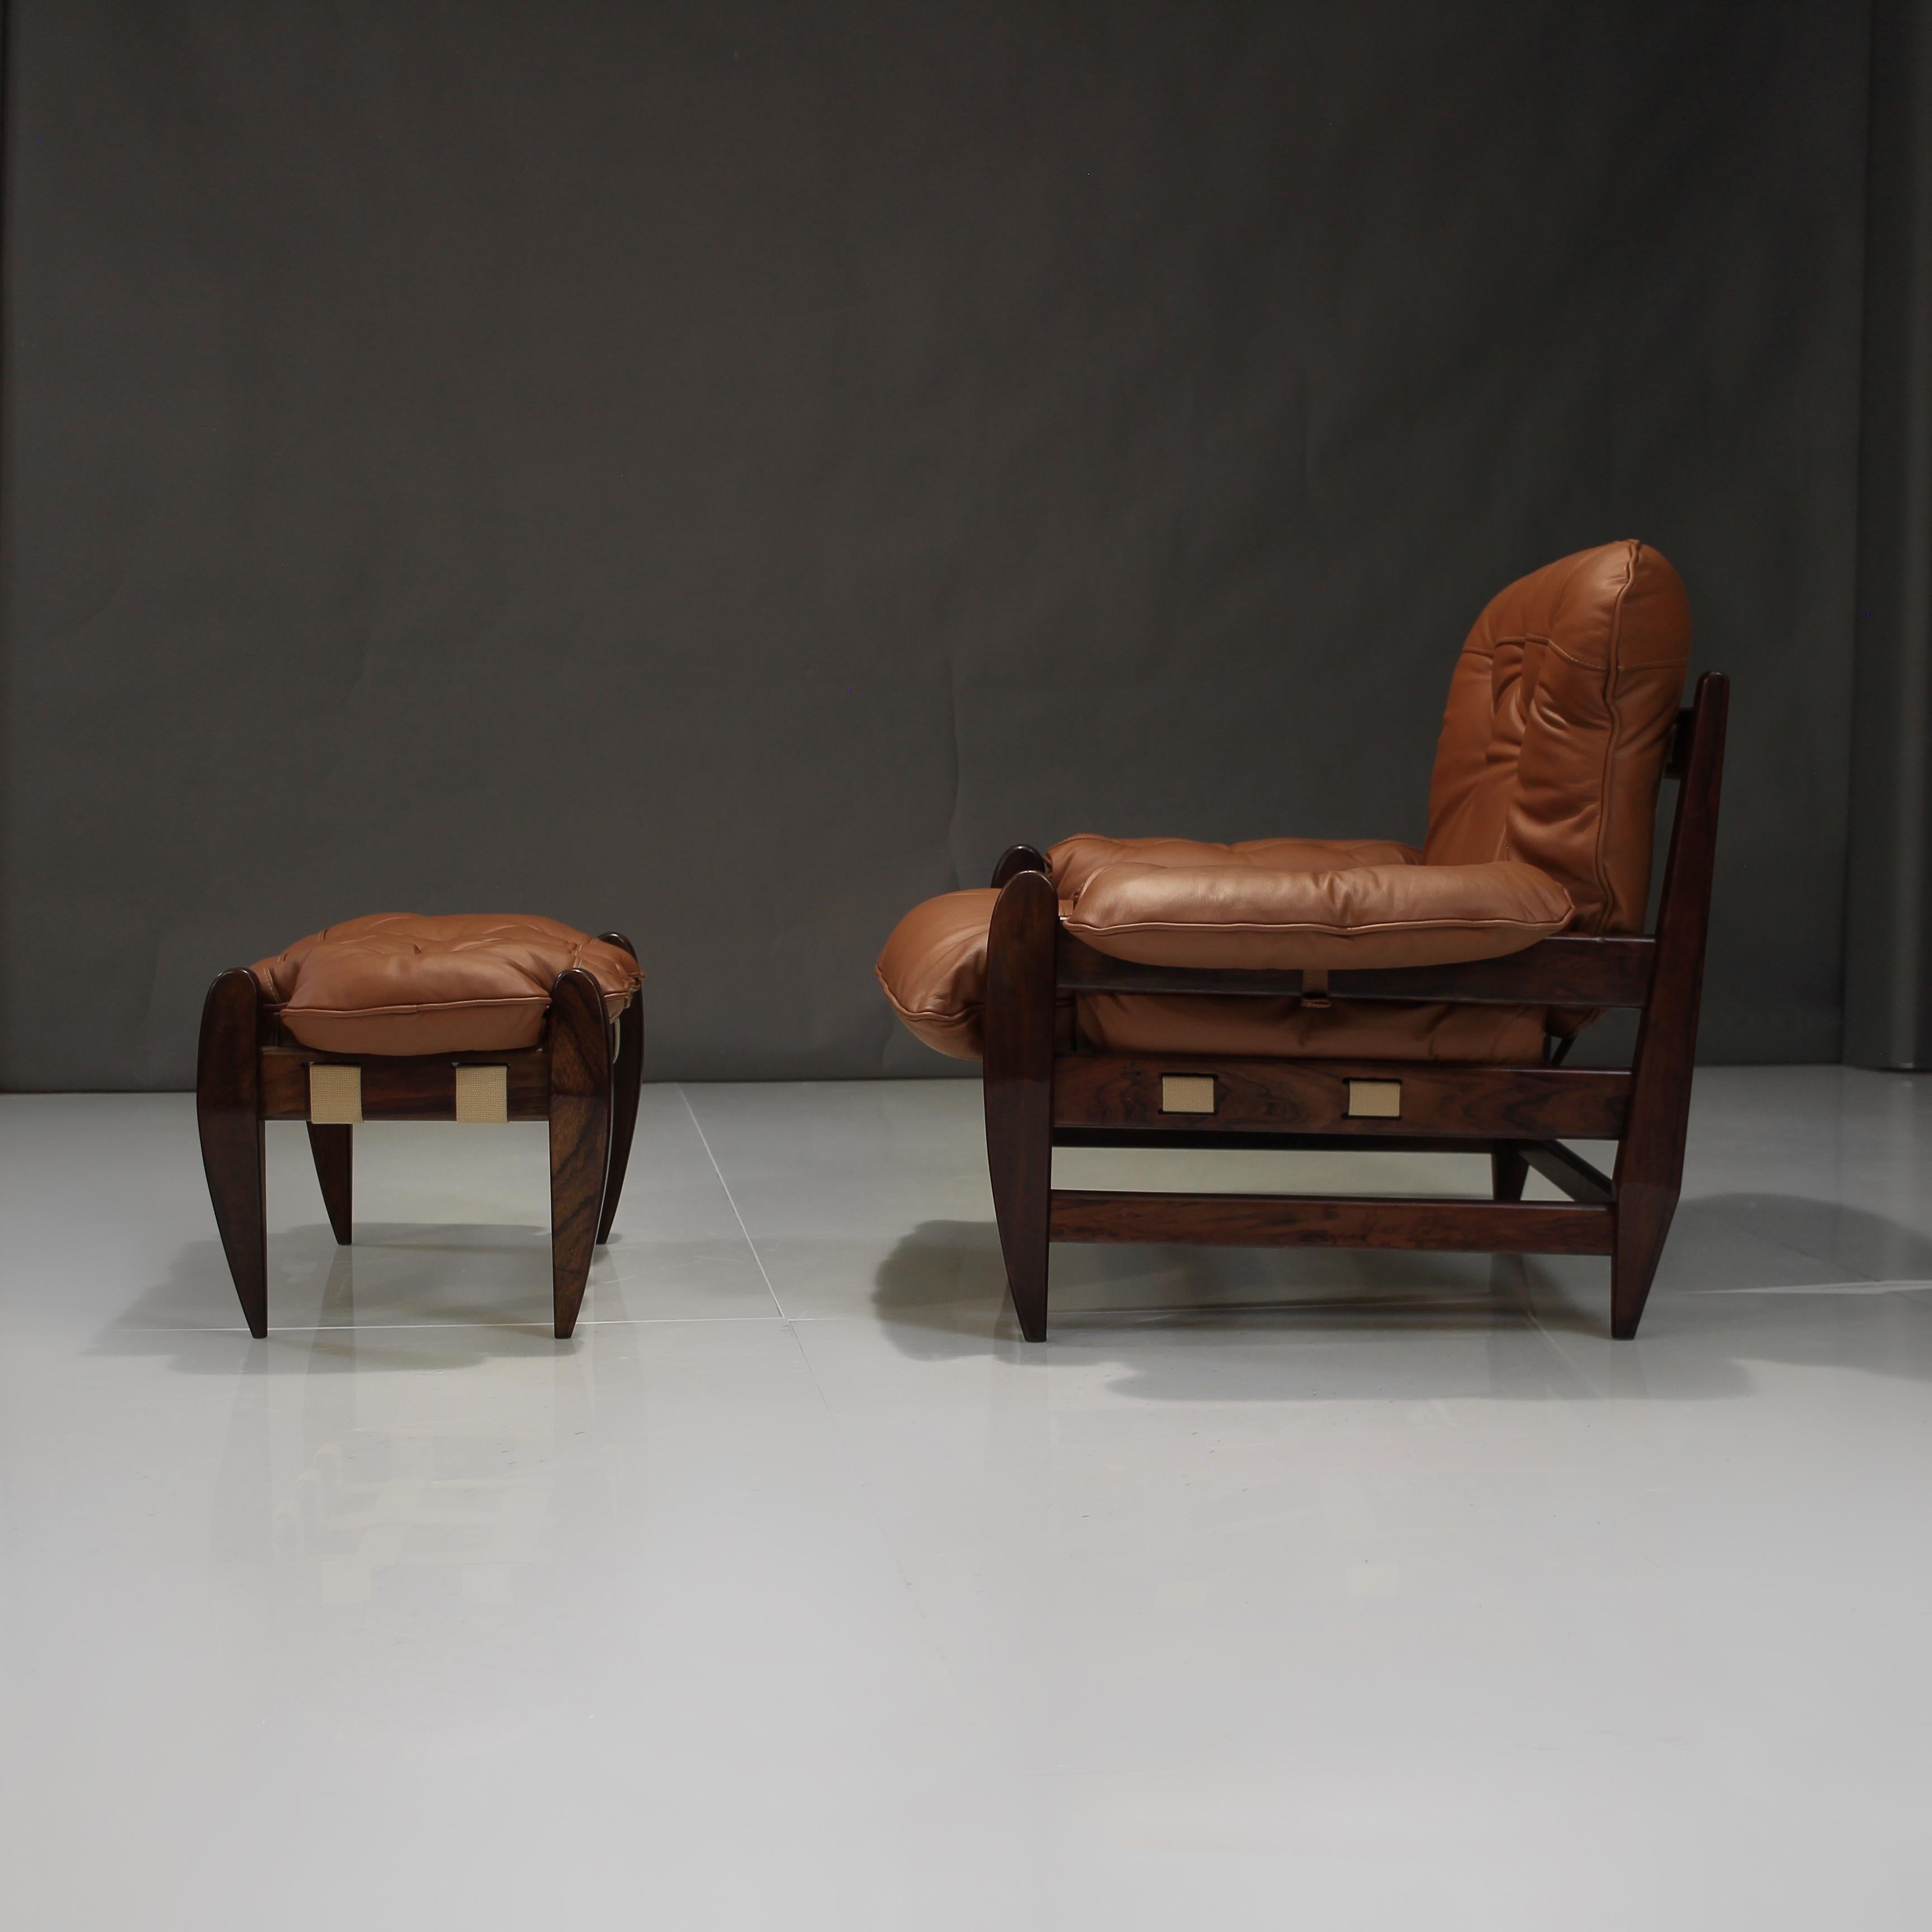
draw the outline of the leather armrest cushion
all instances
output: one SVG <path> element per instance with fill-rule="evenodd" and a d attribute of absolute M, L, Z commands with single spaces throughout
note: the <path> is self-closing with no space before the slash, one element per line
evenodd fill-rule
<path fill-rule="evenodd" d="M 1100 952 L 1123 959 L 1165 966 L 1210 968 L 1354 970 L 1397 968 L 1498 957 L 1526 948 L 1568 926 L 1574 910 L 1565 890 L 1541 870 L 1516 861 L 1463 866 L 1378 865 L 1321 872 L 1274 871 L 1251 865 L 1178 867 L 1120 862 L 1096 870 L 1064 915 L 1066 929 Z"/>
<path fill-rule="evenodd" d="M 953 1058 L 976 1058 L 981 1055 L 988 932 L 998 892 L 981 889 L 956 891 L 926 901 L 905 915 L 890 938 L 874 970 L 899 1020 L 923 1042 Z"/>

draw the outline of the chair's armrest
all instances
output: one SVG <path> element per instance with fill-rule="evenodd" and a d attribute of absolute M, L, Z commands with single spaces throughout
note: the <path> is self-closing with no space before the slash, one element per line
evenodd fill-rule
<path fill-rule="evenodd" d="M 1501 861 L 1474 866 L 1382 865 L 1319 872 L 1268 870 L 1251 865 L 1185 867 L 1120 863 L 1096 870 L 1063 916 L 1066 930 L 1097 951 L 1118 958 L 1169 967 L 1336 970 L 1400 968 L 1498 957 L 1520 950 L 1563 929 L 1574 914 L 1568 894 L 1549 875 L 1524 862 Z"/>
<path fill-rule="evenodd" d="M 1002 888 L 1012 878 L 1025 872 L 1034 871 L 1051 873 L 1049 860 L 1036 848 L 1022 843 L 1009 847 L 997 863 L 989 883 L 993 890 Z"/>

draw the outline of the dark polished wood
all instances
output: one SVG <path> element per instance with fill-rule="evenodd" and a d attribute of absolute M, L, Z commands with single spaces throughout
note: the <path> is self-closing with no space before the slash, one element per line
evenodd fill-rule
<path fill-rule="evenodd" d="M 986 1022 L 988 1144 L 1002 1245 L 1023 1333 L 1034 1340 L 1046 1332 L 1048 1240 L 1292 1244 L 1611 1255 L 1613 1335 L 1634 1336 L 1678 1197 L 1708 912 L 1728 686 L 1715 674 L 1703 678 L 1673 732 L 1669 770 L 1681 779 L 1656 934 L 1648 938 L 1560 935 L 1506 958 L 1435 968 L 1330 974 L 1329 998 L 1533 1005 L 1574 1014 L 1616 1006 L 1640 1010 L 1637 1048 L 1629 1072 L 1562 1067 L 1567 1042 L 1540 1068 L 1117 1056 L 1053 1048 L 1054 997 L 1095 993 L 1300 998 L 1300 973 L 1178 970 L 1112 959 L 1064 932 L 1040 854 L 1016 847 L 995 874 L 1002 892 L 989 942 Z M 1397 1150 L 1488 1154 L 1492 1200 L 1115 1193 L 1052 1190 L 1052 1147 Z M 1209 1116 L 1164 1112 L 1161 1082 L 1169 1073 L 1212 1077 L 1216 1108 Z M 1347 1114 L 1349 1079 L 1400 1081 L 1402 1112 L 1396 1119 Z M 1613 1179 L 1562 1144 L 1565 1138 L 1620 1141 Z M 1522 1198 L 1531 1170 L 1552 1180 L 1570 1198 L 1559 1203 Z"/>
<path fill-rule="evenodd" d="M 1728 679 L 1710 672 L 1700 679 L 1693 706 L 1688 756 L 1668 850 L 1657 926 L 1657 960 L 1651 997 L 1642 1012 L 1633 1059 L 1629 1114 L 1614 1174 L 1617 1238 L 1612 1259 L 1612 1332 L 1618 1340 L 1636 1334 L 1674 1214 L 1681 1186 L 1707 935 L 1729 694 Z"/>
<path fill-rule="evenodd" d="M 543 1120 L 548 1118 L 550 1087 L 549 1055 L 543 1048 L 416 1057 L 331 1054 L 302 1047 L 278 1045 L 260 1049 L 260 1082 L 264 1117 L 269 1120 L 306 1120 L 310 1105 L 308 1068 L 311 1064 L 356 1065 L 361 1069 L 363 1118 L 370 1120 L 452 1120 L 455 1118 L 454 1070 L 458 1064 L 502 1066 L 506 1069 L 508 1118 L 514 1120 Z"/>
<path fill-rule="evenodd" d="M 982 1090 L 992 1188 L 1012 1297 L 1023 1334 L 1030 1342 L 1042 1340 L 1046 1334 L 1054 1069 L 1054 943 L 1058 930 L 1058 902 L 1051 880 L 1043 871 L 1017 870 L 1001 890 L 988 931 Z"/>
<path fill-rule="evenodd" d="M 1592 1204 L 1610 1205 L 1615 1196 L 1612 1180 L 1591 1163 L 1559 1143 L 1550 1142 L 1524 1144 L 1520 1150 L 1526 1163 L 1564 1191 L 1573 1199 Z"/>
<path fill-rule="evenodd" d="M 616 1048 L 613 1065 L 610 1163 L 596 1240 L 600 1246 L 608 1240 L 620 1200 L 633 1139 L 640 1096 L 644 1042 L 641 986 L 623 1009 L 616 1023 Z M 598 935 L 602 940 L 637 958 L 636 949 L 626 936 L 614 931 Z"/>
<path fill-rule="evenodd" d="M 310 1067 L 319 1064 L 357 1066 L 364 1120 L 454 1120 L 458 1066 L 503 1066 L 509 1120 L 548 1121 L 550 1130 L 554 1320 L 557 1336 L 567 1338 L 578 1320 L 595 1246 L 606 1238 L 626 1172 L 638 1100 L 642 1054 L 641 994 L 633 995 L 614 1035 L 599 983 L 581 968 L 561 975 L 554 983 L 544 1045 L 504 1052 L 400 1056 L 331 1054 L 304 1047 L 288 1036 L 246 968 L 218 975 L 205 1003 L 199 1055 L 196 1117 L 217 1226 L 251 1333 L 267 1333 L 264 1126 L 268 1119 L 304 1121 L 323 1201 L 338 1242 L 352 1240 L 352 1127 L 310 1121 Z M 636 956 L 628 940 L 614 932 L 602 937 Z"/>
<path fill-rule="evenodd" d="M 1055 1127 L 1052 1137 L 1054 1147 L 1234 1150 L 1286 1153 L 1304 1152 L 1444 1153 L 1474 1156 L 1489 1156 L 1496 1142 L 1479 1138 L 1447 1140 L 1438 1136 L 1395 1134 L 1366 1142 L 1360 1136 L 1299 1132 L 1288 1130 L 1203 1129 L 1179 1132 L 1158 1127 Z"/>
<path fill-rule="evenodd" d="M 352 1126 L 347 1124 L 310 1124 L 307 1130 L 314 1163 L 331 1227 L 338 1245 L 350 1246 L 352 1240 Z"/>
<path fill-rule="evenodd" d="M 1665 777 L 1680 780 L 1687 772 L 1694 725 L 1694 708 L 1685 707 L 1680 710 L 1672 729 L 1664 766 Z"/>
<path fill-rule="evenodd" d="M 1424 1062 L 1361 1062 L 1208 1058 L 1180 1055 L 1163 1058 L 1077 1054 L 1061 1056 L 1054 1073 L 1054 1126 L 1147 1125 L 1176 1132 L 1266 1127 L 1373 1138 L 1426 1132 L 1455 1137 L 1614 1138 L 1623 1128 L 1630 1076 L 1622 1071 L 1494 1067 Z M 1162 1111 L 1162 1081 L 1168 1075 L 1212 1076 L 1217 1104 L 1214 1114 L 1172 1114 Z M 1348 1112 L 1350 1082 L 1399 1082 L 1402 1112 L 1395 1118 L 1352 1117 Z"/>
<path fill-rule="evenodd" d="M 594 976 L 580 967 L 560 974 L 553 984 L 548 1028 L 550 1081 L 550 1129 L 554 1334 L 559 1340 L 570 1337 L 578 1317 L 595 1248 L 610 1160 L 612 1071 L 604 995 Z"/>
<path fill-rule="evenodd" d="M 1641 1007 L 1647 997 L 1655 943 L 1646 937 L 1598 937 L 1562 934 L 1501 958 L 1432 966 L 1329 973 L 1328 998 L 1557 1006 L 1582 1009 Z M 1300 971 L 1171 968 L 1115 959 L 1063 931 L 1060 941 L 1056 983 L 1064 990 L 1077 992 L 1299 998 L 1303 991 Z"/>
<path fill-rule="evenodd" d="M 200 1030 L 197 1062 L 196 1112 L 201 1148 L 218 1230 L 249 1331 L 259 1339 L 267 1334 L 265 1150 L 257 1046 L 261 1024 L 260 987 L 248 969 L 236 967 L 217 976 L 206 996 Z"/>
<path fill-rule="evenodd" d="M 1412 1249 L 1502 1252 L 1609 1253 L 1612 1240 L 1612 1217 L 1607 1209 L 1564 1203 L 1491 1202 L 1458 1198 L 1333 1196 L 1106 1192 L 1055 1190 L 1051 1193 L 1051 1235 L 1055 1240 L 1096 1242 Z"/>
<path fill-rule="evenodd" d="M 1498 1202 L 1520 1202 L 1522 1197 L 1529 1167 L 1520 1142 L 1507 1141 L 1497 1143 L 1490 1150 L 1492 1198 Z"/>
<path fill-rule="evenodd" d="M 1022 843 L 1010 847 L 996 864 L 989 884 L 994 890 L 1002 889 L 1012 878 L 1023 872 L 1048 872 L 1049 868 L 1046 857 L 1036 848 Z"/>

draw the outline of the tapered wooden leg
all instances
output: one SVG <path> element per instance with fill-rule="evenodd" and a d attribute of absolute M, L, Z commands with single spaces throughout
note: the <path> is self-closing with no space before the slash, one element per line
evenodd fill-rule
<path fill-rule="evenodd" d="M 1514 1202 L 1522 1199 L 1528 1168 L 1528 1162 L 1519 1148 L 1510 1142 L 1498 1142 L 1491 1150 L 1492 1198 L 1498 1202 Z"/>
<path fill-rule="evenodd" d="M 1630 1340 L 1635 1337 L 1660 1260 L 1678 1199 L 1678 1189 L 1634 1186 L 1627 1183 L 1618 1191 L 1612 1262 L 1612 1332 L 1614 1340 Z"/>
<path fill-rule="evenodd" d="M 554 982 L 549 1032 L 554 1325 L 558 1339 L 568 1338 L 574 1331 L 584 1293 L 601 1219 L 610 1150 L 612 1061 L 602 989 L 592 974 L 578 968 L 560 974 Z"/>
<path fill-rule="evenodd" d="M 352 1126 L 308 1124 L 308 1133 L 316 1175 L 332 1231 L 339 1245 L 349 1246 L 352 1241 Z"/>
<path fill-rule="evenodd" d="M 596 1239 L 600 1245 L 608 1240 L 620 1202 L 633 1138 L 640 1095 L 643 1041 L 641 989 L 625 1008 L 618 1022 L 617 1047 L 614 1065 L 610 1154 L 602 1210 Z M 635 949 L 624 935 L 612 932 L 599 937 L 635 956 Z"/>
<path fill-rule="evenodd" d="M 1043 1341 L 1046 1331 L 1051 1192 L 1055 956 L 1058 926 L 1058 903 L 1050 878 L 1041 871 L 1018 871 L 1006 882 L 994 909 L 988 940 L 983 1081 L 988 1163 L 995 1209 L 1010 1291 L 1023 1335 L 1030 1342 Z"/>
<path fill-rule="evenodd" d="M 248 1328 L 259 1339 L 267 1334 L 264 1128 L 260 1103 L 259 1064 L 259 988 L 248 969 L 237 968 L 217 976 L 206 998 L 200 1038 L 196 1097 L 200 1144 L 218 1229 Z"/>

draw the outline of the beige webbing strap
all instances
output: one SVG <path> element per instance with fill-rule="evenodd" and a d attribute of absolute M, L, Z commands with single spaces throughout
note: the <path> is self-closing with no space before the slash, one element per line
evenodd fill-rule
<path fill-rule="evenodd" d="M 1216 1082 L 1212 1076 L 1162 1076 L 1161 1111 L 1165 1113 L 1211 1114 L 1216 1111 Z"/>
<path fill-rule="evenodd" d="M 502 1065 L 458 1065 L 455 1069 L 455 1119 L 460 1124 L 498 1124 L 507 1121 L 507 1068 Z"/>
<path fill-rule="evenodd" d="M 1398 1081 L 1350 1079 L 1346 1082 L 1347 1094 L 1346 1114 L 1351 1118 L 1401 1118 L 1401 1083 Z"/>
<path fill-rule="evenodd" d="M 358 1124 L 362 1123 L 362 1070 L 358 1066 L 310 1063 L 309 1069 L 310 1099 L 309 1119 L 313 1124 Z"/>

